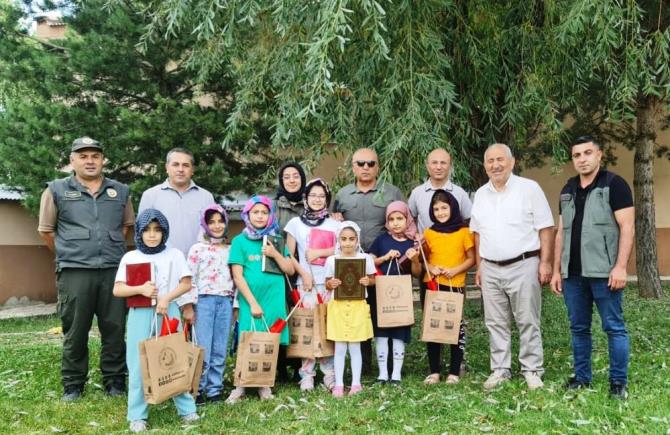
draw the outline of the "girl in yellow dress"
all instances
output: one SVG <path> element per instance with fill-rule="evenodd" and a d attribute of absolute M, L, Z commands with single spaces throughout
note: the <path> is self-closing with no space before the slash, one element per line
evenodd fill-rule
<path fill-rule="evenodd" d="M 351 361 L 352 383 L 349 392 L 350 397 L 362 391 L 361 380 L 362 359 L 360 343 L 371 338 L 373 334 L 372 324 L 370 314 L 370 308 L 365 299 L 357 300 L 338 300 L 332 299 L 328 304 L 327 315 L 327 338 L 335 342 L 334 366 L 335 370 L 335 385 L 332 391 L 333 397 L 344 397 L 344 374 L 346 353 L 348 349 Z M 327 290 L 331 291 L 341 285 L 341 281 L 335 277 L 335 259 L 342 258 L 360 258 L 365 259 L 365 275 L 358 282 L 366 287 L 374 284 L 375 267 L 372 259 L 369 255 L 362 252 L 360 246 L 360 229 L 357 224 L 351 221 L 343 221 L 336 236 L 336 246 L 335 255 L 328 257 L 325 264 L 326 272 L 325 286 Z"/>

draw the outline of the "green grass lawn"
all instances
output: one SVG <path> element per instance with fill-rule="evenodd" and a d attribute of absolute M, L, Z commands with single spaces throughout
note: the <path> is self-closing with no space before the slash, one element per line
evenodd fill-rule
<path fill-rule="evenodd" d="M 150 408 L 150 429 L 163 433 L 187 431 L 193 433 L 315 433 L 338 431 L 349 433 L 377 432 L 468 433 L 637 433 L 670 434 L 670 300 L 650 301 L 638 299 L 635 288 L 627 290 L 625 314 L 632 342 L 628 401 L 609 400 L 607 372 L 607 342 L 596 315 L 594 327 L 594 389 L 574 393 L 565 391 L 562 385 L 571 372 L 571 355 L 568 325 L 563 301 L 545 292 L 543 311 L 543 332 L 545 356 L 545 389 L 529 393 L 520 375 L 493 393 L 484 393 L 481 385 L 488 375 L 488 342 L 479 301 L 467 301 L 468 339 L 466 355 L 469 372 L 457 386 L 439 385 L 428 387 L 421 383 L 428 371 L 424 345 L 416 337 L 407 350 L 402 388 L 372 385 L 374 378 L 364 378 L 365 391 L 357 397 L 334 400 L 322 389 L 303 395 L 296 385 L 278 385 L 275 390 L 276 400 L 262 403 L 253 395 L 236 405 L 215 404 L 198 409 L 204 418 L 195 425 L 183 426 L 171 401 Z M 70 405 L 60 402 L 61 390 L 59 374 L 61 337 L 47 334 L 49 329 L 60 324 L 54 316 L 0 322 L 0 431 L 4 433 L 110 433 L 127 431 L 125 398 L 110 399 L 104 395 L 97 366 L 100 341 L 96 332 L 91 333 L 91 358 L 93 368 L 84 398 Z M 229 360 L 228 377 L 233 361 Z"/>

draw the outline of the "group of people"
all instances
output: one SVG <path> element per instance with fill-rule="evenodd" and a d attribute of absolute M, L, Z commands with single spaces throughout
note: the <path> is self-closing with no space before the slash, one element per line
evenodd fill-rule
<path fill-rule="evenodd" d="M 629 343 L 622 312 L 622 290 L 626 283 L 626 267 L 632 247 L 634 227 L 633 198 L 626 181 L 601 167 L 602 150 L 593 137 L 579 137 L 569 149 L 578 175 L 570 179 L 561 192 L 558 232 L 544 192 L 536 182 L 513 174 L 515 160 L 508 145 L 491 144 L 484 154 L 484 167 L 490 181 L 476 191 L 472 203 L 468 194 L 450 180 L 451 158 L 445 149 L 435 149 L 426 157 L 427 181 L 412 190 L 407 203 L 398 187 L 378 181 L 379 158 L 373 149 L 357 149 L 350 160 L 355 180 L 333 195 L 327 182 L 320 178 L 308 179 L 299 163 L 287 163 L 279 169 L 276 198 L 252 195 L 241 212 L 245 229 L 228 244 L 229 216 L 210 193 L 193 182 L 194 164 L 192 152 L 179 148 L 169 151 L 166 161 L 167 181 L 143 192 L 136 220 L 127 186 L 103 176 L 103 146 L 88 136 L 73 141 L 70 159 L 74 175 L 50 182 L 42 195 L 38 230 L 56 257 L 58 308 L 64 335 L 61 371 L 65 402 L 81 397 L 88 374 L 88 333 L 95 314 L 103 341 L 100 362 L 105 391 L 112 397 L 126 394 L 126 366 L 128 371 L 128 418 L 132 432 L 147 430 L 148 407 L 143 396 L 138 345 L 160 327 L 160 313 L 180 318 L 192 326 L 198 343 L 206 349 L 197 403 L 222 401 L 225 364 L 234 316 L 239 331 L 262 330 L 287 314 L 291 286 L 296 285 L 305 308 L 327 303 L 327 338 L 335 343 L 334 357 L 300 360 L 298 373 L 301 391 L 314 390 L 317 364 L 325 386 L 335 398 L 345 396 L 344 371 L 348 352 L 352 377 L 348 396 L 361 392 L 361 372 L 370 370 L 374 337 L 378 383 L 401 384 L 405 347 L 411 336 L 411 327 L 380 328 L 377 324 L 375 274 L 412 275 L 419 279 L 422 302 L 431 281 L 441 291 L 464 292 L 467 271 L 476 267 L 475 282 L 482 290 L 485 323 L 489 333 L 491 374 L 482 386 L 492 390 L 511 378 L 512 320 L 519 331 L 519 366 L 529 389 L 541 388 L 544 362 L 541 332 L 541 284 L 549 284 L 555 294 L 564 296 L 572 335 L 574 374 L 565 385 L 573 390 L 591 385 L 591 317 L 594 302 L 609 340 L 611 396 L 626 398 Z M 367 289 L 365 300 L 335 300 L 333 291 L 342 284 L 334 272 L 337 258 L 365 258 L 365 275 L 358 282 Z M 462 322 L 457 344 L 451 345 L 446 384 L 459 383 L 467 334 Z M 154 280 L 133 287 L 126 282 L 126 264 L 151 262 L 156 270 Z M 442 344 L 426 343 L 430 371 L 423 383 L 439 384 L 442 374 Z M 188 393 L 173 399 L 184 421 L 197 421 L 196 400 Z M 156 300 L 155 307 L 126 309 L 124 298 L 139 294 Z M 263 272 L 263 257 L 273 259 L 283 274 Z M 134 227 L 136 250 L 125 253 L 125 235 Z M 245 397 L 246 389 L 237 386 L 225 400 L 232 404 Z M 258 388 L 260 399 L 273 398 L 270 387 Z M 274 246 L 265 236 L 283 236 L 285 244 Z M 289 329 L 284 327 L 279 343 L 289 345 Z"/>

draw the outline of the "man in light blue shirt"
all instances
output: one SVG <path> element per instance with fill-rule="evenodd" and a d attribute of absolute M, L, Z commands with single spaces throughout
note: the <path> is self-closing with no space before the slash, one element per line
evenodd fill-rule
<path fill-rule="evenodd" d="M 138 214 L 149 207 L 159 210 L 167 217 L 170 227 L 170 235 L 167 245 L 179 249 L 186 257 L 191 246 L 196 243 L 200 227 L 200 212 L 207 206 L 214 203 L 214 197 L 209 191 L 195 184 L 192 180 L 194 169 L 194 156 L 189 150 L 182 148 L 174 148 L 167 153 L 165 166 L 168 177 L 163 183 L 148 189 L 142 195 L 139 206 Z M 192 304 L 182 298 L 184 321 L 193 319 Z"/>

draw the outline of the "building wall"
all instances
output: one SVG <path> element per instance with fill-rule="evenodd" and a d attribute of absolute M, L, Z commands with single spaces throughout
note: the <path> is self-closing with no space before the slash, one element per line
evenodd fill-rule
<path fill-rule="evenodd" d="M 654 162 L 654 173 L 656 233 L 659 272 L 663 276 L 670 276 L 670 203 L 663 199 L 670 197 L 670 161 L 664 158 L 656 158 Z M 553 212 L 556 219 L 558 212 L 558 200 L 560 191 L 568 178 L 577 175 L 571 162 L 562 167 L 560 173 L 552 174 L 550 164 L 540 168 L 530 169 L 523 171 L 522 175 L 535 180 L 541 185 L 550 203 Z M 633 181 L 634 152 L 628 150 L 624 147 L 618 147 L 617 152 L 617 161 L 615 165 L 611 165 L 607 169 L 620 175 L 627 181 L 633 190 Z M 659 142 L 666 143 L 670 142 L 670 131 L 660 132 Z M 636 274 L 635 261 L 635 253 L 634 251 L 629 264 L 629 274 Z"/>
<path fill-rule="evenodd" d="M 65 25 L 61 25 L 53 26 L 55 25 L 50 25 L 46 22 L 42 22 L 36 24 L 35 31 L 35 37 L 41 39 L 49 40 L 50 39 L 64 39 L 65 35 L 66 27 Z"/>
<path fill-rule="evenodd" d="M 27 297 L 31 300 L 50 302 L 55 302 L 56 296 L 54 265 L 54 256 L 44 245 L 37 232 L 37 219 L 29 214 L 17 201 L 0 201 L 0 220 L 3 224 L 3 229 L 0 233 L 0 304 L 4 304 L 11 297 Z"/>
<path fill-rule="evenodd" d="M 654 165 L 655 200 L 656 211 L 655 215 L 657 229 L 656 234 L 659 272 L 663 276 L 670 276 L 670 203 L 663 199 L 670 197 L 670 160 L 663 158 L 655 158 Z M 542 167 L 524 170 L 519 174 L 537 181 L 543 189 L 551 206 L 556 222 L 558 215 L 558 200 L 560 191 L 568 178 L 576 175 L 571 162 L 559 168 L 558 172 L 552 171 L 551 162 Z M 620 145 L 617 149 L 617 163 L 607 168 L 622 176 L 633 190 L 633 174 L 634 152 Z M 347 171 L 346 156 L 328 156 L 322 160 L 313 173 L 330 180 L 337 174 Z M 670 130 L 658 132 L 658 143 L 670 143 Z M 628 271 L 631 275 L 636 273 L 634 249 L 629 263 Z M 414 186 L 410 186 L 405 191 L 406 195 Z M 417 180 L 416 186 L 422 181 Z"/>

